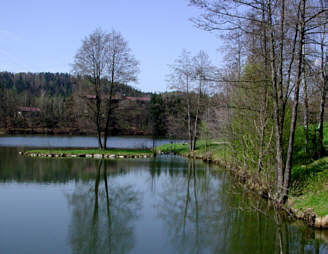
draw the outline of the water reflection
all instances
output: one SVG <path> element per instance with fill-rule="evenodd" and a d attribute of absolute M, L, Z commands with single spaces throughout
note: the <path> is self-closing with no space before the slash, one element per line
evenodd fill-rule
<path fill-rule="evenodd" d="M 53 253 L 154 253 L 158 254 L 183 253 L 328 253 L 328 232 L 309 229 L 301 223 L 289 220 L 264 201 L 235 184 L 233 179 L 225 171 L 216 169 L 201 162 L 170 156 L 160 156 L 156 158 L 131 160 L 125 159 L 104 161 L 85 159 L 52 159 L 24 158 L 17 155 L 18 149 L 0 147 L 0 253 L 46 253 L 51 245 Z M 52 246 L 53 239 L 56 239 L 56 246 Z"/>
<path fill-rule="evenodd" d="M 301 229 L 286 222 L 287 218 L 268 204 L 245 190 L 233 184 L 228 175 L 221 172 L 215 177 L 208 168 L 201 170 L 196 170 L 195 162 L 190 159 L 185 177 L 171 178 L 163 184 L 164 188 L 160 195 L 160 199 L 156 206 L 159 218 L 166 222 L 168 240 L 175 248 L 177 253 L 304 253 L 328 253 L 327 244 L 320 239 L 314 240 L 316 236 L 307 237 L 312 232 L 319 232 L 306 228 Z"/>
<path fill-rule="evenodd" d="M 90 179 L 95 179 L 97 172 L 95 165 L 95 160 L 91 159 L 73 159 L 25 158 L 22 156 L 18 156 L 19 149 L 15 148 L 6 148 L 0 147 L 0 182 L 21 182 L 28 183 L 26 182 L 45 183 L 67 183 L 71 181 L 87 181 Z M 112 174 L 121 175 L 127 171 L 120 169 L 126 169 L 132 166 L 136 169 L 143 169 L 148 166 L 148 161 L 142 160 L 135 161 L 121 160 L 112 160 L 108 168 Z"/>
<path fill-rule="evenodd" d="M 141 194 L 135 190 L 133 186 L 128 184 L 122 185 L 118 185 L 114 183 L 110 183 L 107 174 L 109 161 L 97 161 L 96 178 L 88 184 L 79 184 L 74 192 L 68 196 L 69 203 L 72 209 L 72 216 L 70 228 L 70 240 L 74 253 L 126 253 L 134 247 L 135 243 L 135 236 L 133 224 L 138 217 L 141 207 Z"/>
<path fill-rule="evenodd" d="M 64 136 L 66 135 L 58 136 L 36 135 L 14 135 L 10 136 L 0 136 L 0 147 L 39 147 L 52 148 L 57 147 L 74 148 L 78 148 L 82 147 L 87 148 L 94 148 L 98 147 L 97 137 L 87 136 Z M 122 136 L 120 137 L 117 136 L 113 137 L 109 137 L 108 140 L 110 148 L 152 148 L 154 144 L 156 146 L 173 142 L 178 142 L 176 143 L 184 142 L 184 140 L 174 140 L 174 141 L 167 139 L 153 139 L 149 137 L 137 136 Z"/>

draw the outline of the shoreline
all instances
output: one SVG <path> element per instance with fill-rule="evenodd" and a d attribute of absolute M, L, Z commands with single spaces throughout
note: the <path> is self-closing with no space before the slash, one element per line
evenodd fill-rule
<path fill-rule="evenodd" d="M 255 177 L 244 170 L 225 159 L 221 158 L 218 156 L 213 157 L 213 155 L 209 152 L 204 152 L 197 150 L 193 153 L 191 153 L 184 149 L 174 147 L 170 149 L 168 146 L 161 146 L 157 148 L 159 153 L 167 154 L 171 153 L 179 155 L 184 157 L 198 159 L 208 163 L 212 163 L 221 167 L 225 169 L 236 178 L 237 182 L 242 185 L 249 190 L 255 193 L 265 199 L 271 201 L 281 210 L 287 213 L 288 215 L 296 220 L 301 220 L 307 225 L 315 229 L 324 230 L 328 229 L 328 213 L 322 216 L 318 216 L 310 207 L 299 209 L 292 207 L 289 202 L 283 205 L 279 204 L 271 193 L 273 193 L 265 185 L 260 179 Z M 163 147 L 165 151 L 160 151 L 161 147 Z"/>
<path fill-rule="evenodd" d="M 37 127 L 33 128 L 0 128 L 0 135 L 61 135 L 82 136 L 96 136 L 97 132 L 92 129 L 88 129 L 68 128 L 54 128 L 40 127 Z M 118 133 L 117 132 L 115 136 L 151 136 L 151 133 L 138 131 L 135 132 L 129 131 L 128 132 Z"/>

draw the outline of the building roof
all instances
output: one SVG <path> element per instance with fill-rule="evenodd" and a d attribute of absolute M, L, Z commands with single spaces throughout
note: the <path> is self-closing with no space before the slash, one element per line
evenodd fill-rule
<path fill-rule="evenodd" d="M 123 100 L 134 101 L 149 101 L 152 99 L 149 97 L 135 97 L 127 96 L 123 97 L 119 96 L 113 96 L 112 99 L 115 100 L 121 100 L 125 101 Z M 85 97 L 89 99 L 96 99 L 96 96 L 94 95 L 86 95 Z M 101 99 L 102 99 L 106 98 L 102 96 Z"/>
<path fill-rule="evenodd" d="M 34 107 L 17 107 L 18 111 L 25 112 L 41 112 L 40 108 Z"/>
<path fill-rule="evenodd" d="M 125 97 L 124 99 L 132 101 L 149 101 L 152 99 L 149 97 Z"/>

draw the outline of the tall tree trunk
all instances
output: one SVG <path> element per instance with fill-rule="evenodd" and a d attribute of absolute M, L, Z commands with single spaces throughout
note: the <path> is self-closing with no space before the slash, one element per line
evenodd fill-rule
<path fill-rule="evenodd" d="M 303 87 L 304 99 L 304 125 L 305 143 L 305 149 L 306 159 L 305 163 L 306 165 L 308 161 L 308 157 L 309 135 L 309 115 L 308 96 L 308 90 L 306 78 L 305 61 L 305 45 L 303 45 L 302 53 L 303 63 L 302 83 Z"/>
<path fill-rule="evenodd" d="M 285 169 L 284 176 L 284 181 L 282 191 L 278 201 L 283 204 L 288 198 L 288 193 L 290 185 L 290 179 L 292 164 L 293 149 L 295 132 L 298 106 L 299 102 L 299 94 L 300 88 L 301 78 L 303 67 L 303 58 L 302 49 L 304 44 L 305 26 L 305 14 L 306 0 L 301 0 L 301 10 L 300 31 L 299 44 L 298 55 L 298 59 L 297 74 L 295 83 L 294 100 L 291 123 L 289 140 L 287 154 Z"/>
<path fill-rule="evenodd" d="M 321 93 L 320 104 L 319 122 L 318 127 L 319 140 L 318 143 L 319 147 L 318 148 L 318 157 L 320 157 L 324 156 L 325 152 L 324 146 L 323 143 L 323 130 L 324 116 L 325 108 L 326 92 L 327 94 L 326 88 L 327 84 L 324 84 L 328 82 L 325 82 L 323 81 Z"/>
<path fill-rule="evenodd" d="M 189 152 L 193 151 L 192 147 L 192 130 L 191 117 L 190 110 L 191 104 L 190 100 L 189 87 L 189 79 L 188 74 L 186 78 L 186 82 L 187 88 L 186 86 L 187 106 L 187 110 L 188 124 L 188 128 L 189 148 Z"/>
<path fill-rule="evenodd" d="M 261 111 L 260 119 L 261 127 L 260 125 L 261 130 L 260 137 L 260 146 L 258 162 L 258 170 L 256 170 L 260 173 L 263 167 L 263 161 L 265 142 L 265 136 L 267 117 L 268 99 L 267 101 L 268 95 L 268 84 L 265 80 L 264 86 L 263 101 Z M 267 76 L 269 67 L 268 61 L 267 36 L 266 22 L 265 13 L 265 6 L 263 2 L 262 5 L 262 15 L 263 33 L 263 37 L 264 61 L 265 79 L 269 79 L 268 78 Z"/>
<path fill-rule="evenodd" d="M 199 83 L 199 87 L 197 103 L 196 108 L 196 114 L 195 118 L 193 134 L 192 141 L 192 151 L 194 151 L 196 147 L 197 136 L 198 128 L 198 119 L 200 108 L 200 102 L 202 90 L 202 77 L 200 77 Z"/>
<path fill-rule="evenodd" d="M 322 32 L 320 46 L 321 50 L 321 64 L 320 68 L 321 76 L 321 92 L 320 105 L 319 122 L 318 127 L 319 137 L 318 146 L 319 144 L 318 153 L 318 157 L 320 157 L 324 156 L 325 152 L 324 146 L 323 143 L 323 126 L 324 120 L 325 104 L 328 82 L 328 78 L 325 72 L 325 68 L 328 63 L 326 62 L 324 49 L 325 49 L 324 45 L 325 41 L 326 31 L 326 25 L 324 25 L 323 28 Z"/>
<path fill-rule="evenodd" d="M 109 132 L 112 114 L 112 105 L 113 89 L 114 83 L 112 79 L 112 82 L 110 84 L 110 88 L 109 97 L 107 102 L 107 106 L 106 123 L 104 133 L 104 149 L 107 149 L 107 143 Z"/>
<path fill-rule="evenodd" d="M 99 92 L 100 86 L 100 82 L 99 78 L 96 78 L 95 80 L 95 84 L 96 102 L 96 123 L 97 133 L 98 147 L 99 149 L 103 149 L 103 146 L 101 136 L 101 103 L 100 90 Z"/>
<path fill-rule="evenodd" d="M 276 181 L 276 191 L 278 194 L 282 187 L 283 179 L 283 164 L 282 141 L 282 135 L 279 107 L 279 100 L 277 82 L 276 60 L 276 56 L 275 51 L 276 51 L 274 34 L 274 30 L 272 20 L 273 20 L 272 13 L 272 5 L 271 0 L 268 0 L 268 20 L 270 47 L 270 59 L 271 75 L 271 79 L 273 91 L 274 120 L 275 133 L 276 143 L 276 159 L 277 163 L 275 175 Z"/>

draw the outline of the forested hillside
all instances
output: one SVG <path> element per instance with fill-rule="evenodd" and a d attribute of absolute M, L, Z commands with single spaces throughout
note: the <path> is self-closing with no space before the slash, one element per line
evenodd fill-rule
<path fill-rule="evenodd" d="M 4 128 L 8 133 L 59 133 L 94 134 L 94 127 L 88 116 L 88 103 L 94 94 L 88 80 L 81 77 L 75 77 L 66 73 L 20 73 L 0 72 L 0 128 Z M 115 111 L 112 123 L 112 133 L 117 135 L 132 134 L 151 134 L 149 111 L 149 104 L 151 94 L 142 92 L 130 86 L 123 84 L 115 84 L 114 88 L 114 92 L 116 100 Z"/>

